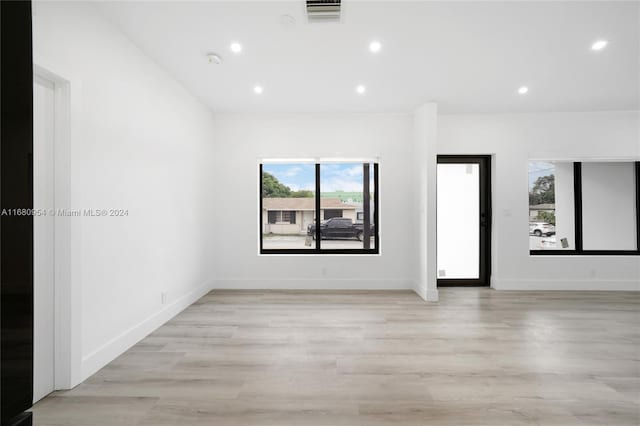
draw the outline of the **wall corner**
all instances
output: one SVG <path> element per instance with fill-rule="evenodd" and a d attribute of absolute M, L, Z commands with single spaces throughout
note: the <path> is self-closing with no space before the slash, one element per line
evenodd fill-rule
<path fill-rule="evenodd" d="M 419 192 L 413 196 L 417 203 L 415 210 L 417 214 L 415 252 L 417 269 L 415 273 L 418 288 L 425 287 L 421 296 L 427 300 L 438 301 L 436 269 L 437 269 L 436 256 L 436 179 L 437 157 L 437 103 L 426 103 L 415 110 L 414 115 L 413 140 L 414 156 L 414 169 L 416 185 L 415 190 Z"/>

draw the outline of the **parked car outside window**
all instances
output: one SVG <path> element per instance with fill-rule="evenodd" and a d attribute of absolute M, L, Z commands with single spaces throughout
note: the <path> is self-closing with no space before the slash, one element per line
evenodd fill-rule
<path fill-rule="evenodd" d="M 555 226 L 549 223 L 545 222 L 529 222 L 529 234 L 534 235 L 539 237 L 544 236 L 549 236 L 555 234 Z"/>

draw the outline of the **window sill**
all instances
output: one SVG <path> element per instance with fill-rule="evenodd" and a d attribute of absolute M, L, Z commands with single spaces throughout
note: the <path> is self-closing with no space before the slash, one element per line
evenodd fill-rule
<path fill-rule="evenodd" d="M 382 256 L 379 251 L 367 251 L 367 252 L 355 250 L 344 251 L 328 250 L 324 250 L 320 252 L 313 250 L 309 250 L 309 252 L 296 252 L 279 250 L 277 251 L 270 251 L 262 252 L 258 251 L 257 255 L 260 257 L 281 256 L 279 257 L 285 256 L 304 257 L 315 256 L 319 257 L 326 256 L 332 256 L 349 257 L 353 256 L 368 257 Z"/>
<path fill-rule="evenodd" d="M 581 251 L 569 250 L 529 250 L 530 257 L 574 257 L 578 256 L 580 257 L 603 256 L 640 256 L 640 251 L 634 250 L 586 250 Z"/>

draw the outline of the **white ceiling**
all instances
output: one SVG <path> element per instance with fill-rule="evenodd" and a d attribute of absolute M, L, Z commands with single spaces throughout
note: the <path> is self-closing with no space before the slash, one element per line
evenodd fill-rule
<path fill-rule="evenodd" d="M 343 0 L 343 18 L 341 23 L 306 23 L 303 0 L 280 2 L 100 2 L 95 6 L 148 55 L 215 111 L 234 112 L 326 112 L 341 111 L 364 112 L 408 112 L 424 102 L 435 101 L 443 113 L 625 110 L 640 109 L 640 2 L 370 2 Z M 204 54 L 209 52 L 217 52 L 224 60 L 223 65 L 209 65 Z M 591 43 L 602 38 L 610 42 L 604 51 L 595 52 L 590 49 Z M 382 43 L 382 50 L 376 55 L 369 52 L 368 43 L 375 39 Z M 281 25 L 282 14 L 289 14 L 297 20 L 293 28 Z M 233 40 L 243 44 L 243 52 L 236 56 L 228 47 Z M 365 84 L 368 92 L 361 96 L 354 91 L 358 84 Z M 517 95 L 517 88 L 523 85 L 530 87 L 527 96 Z M 252 89 L 257 83 L 264 87 L 264 94 L 256 95 Z"/>

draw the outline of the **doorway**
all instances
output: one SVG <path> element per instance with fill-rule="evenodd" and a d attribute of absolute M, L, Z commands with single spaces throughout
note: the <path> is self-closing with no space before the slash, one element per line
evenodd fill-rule
<path fill-rule="evenodd" d="M 33 286 L 34 294 L 33 341 L 34 345 L 33 370 L 33 402 L 40 400 L 54 390 L 69 389 L 79 382 L 81 361 L 81 347 L 79 338 L 81 330 L 81 315 L 79 309 L 77 284 L 71 280 L 71 217 L 63 213 L 71 210 L 70 154 L 71 150 L 71 87 L 69 81 L 39 64 L 34 63 L 33 90 L 33 203 L 34 207 L 33 224 Z"/>
<path fill-rule="evenodd" d="M 55 313 L 54 309 L 55 291 L 55 239 L 54 192 L 54 169 L 55 159 L 54 155 L 55 137 L 55 86 L 53 82 L 36 75 L 34 79 L 33 125 L 34 133 L 33 165 L 34 199 L 34 211 L 39 213 L 33 215 L 34 239 L 34 363 L 33 402 L 35 403 L 53 391 L 55 387 Z"/>
<path fill-rule="evenodd" d="M 491 207 L 490 156 L 439 155 L 437 161 L 437 286 L 486 286 L 490 285 L 491 253 Z"/>

